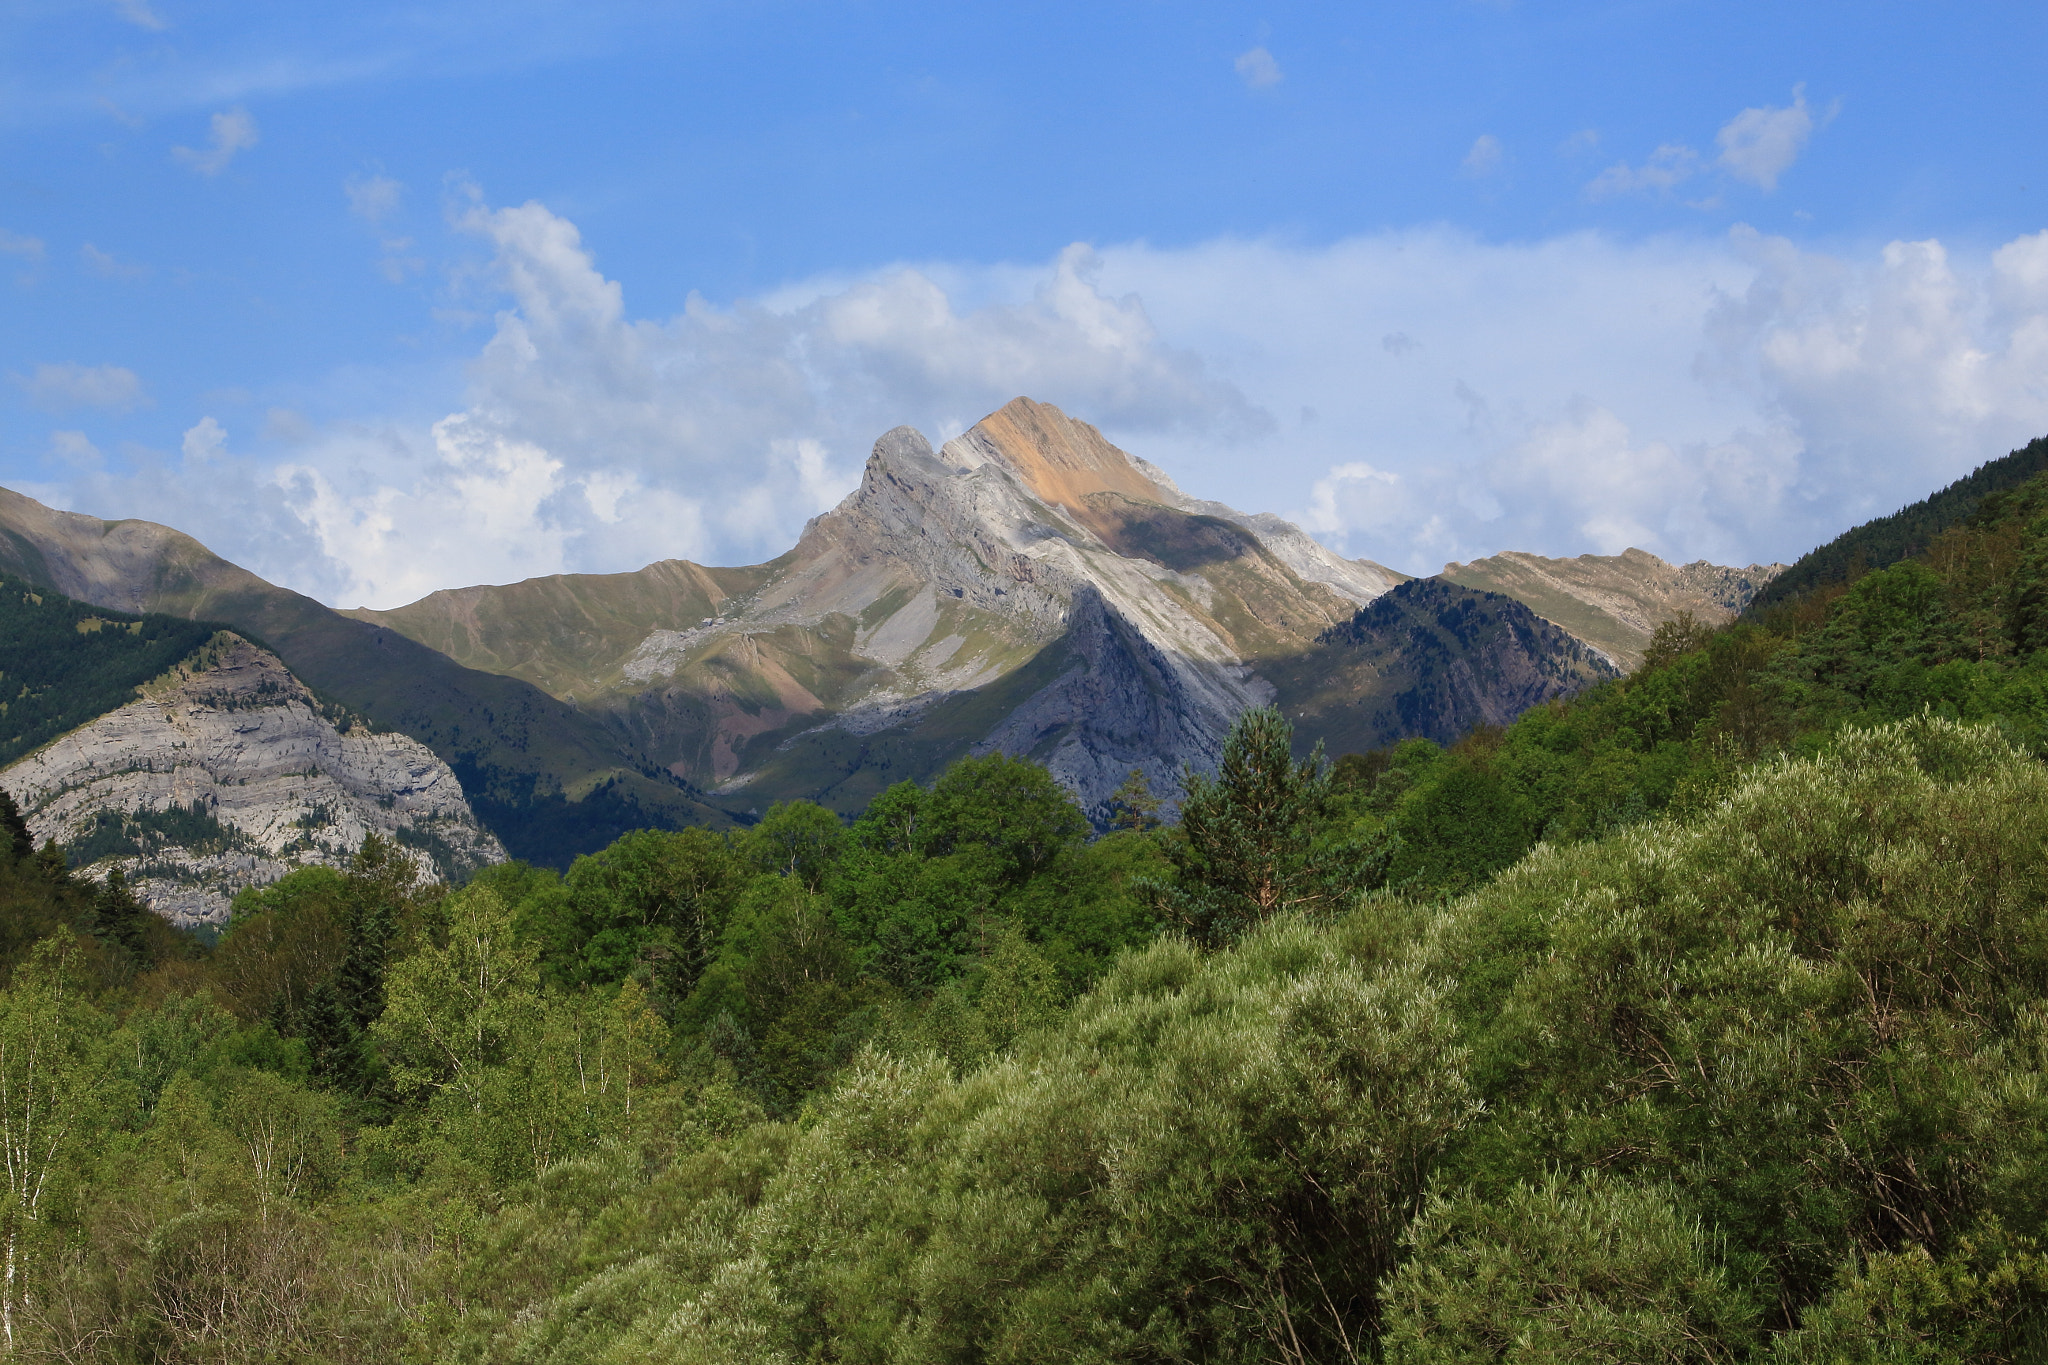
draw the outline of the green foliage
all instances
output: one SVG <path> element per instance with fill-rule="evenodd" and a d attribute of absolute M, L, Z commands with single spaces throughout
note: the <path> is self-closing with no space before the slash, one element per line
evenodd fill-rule
<path fill-rule="evenodd" d="M 1319 747 L 1305 762 L 1293 760 L 1291 726 L 1277 710 L 1261 707 L 1241 714 L 1227 737 L 1215 778 L 1190 770 L 1184 776 L 1178 836 L 1167 848 L 1177 874 L 1176 884 L 1161 889 L 1170 914 L 1198 942 L 1214 945 L 1228 942 L 1277 913 L 1319 906 L 1370 882 L 1343 865 L 1346 860 L 1316 838 L 1333 790 Z"/>
<path fill-rule="evenodd" d="M 0 766 L 4 766 L 41 745 L 134 699 L 136 687 L 162 674 L 206 644 L 218 626 L 155 614 L 139 616 L 97 608 L 33 586 L 17 577 L 0 572 Z"/>
<path fill-rule="evenodd" d="M 221 823 L 200 801 L 160 811 L 141 809 L 128 813 L 104 809 L 96 811 L 90 824 L 65 847 L 72 867 L 86 867 L 107 858 L 148 858 L 173 847 L 203 857 L 254 846 L 245 834 Z"/>
<path fill-rule="evenodd" d="M 1069 795 L 1041 765 L 997 753 L 957 761 L 936 782 L 924 807 L 919 848 L 929 856 L 944 857 L 973 849 L 985 851 L 998 877 L 1014 886 L 1048 869 L 1056 860 L 1079 845 L 1090 831 L 1085 817 Z"/>
<path fill-rule="evenodd" d="M 537 886 L 520 887 L 521 898 L 533 904 L 533 927 L 545 941 L 545 967 L 551 980 L 563 985 L 614 985 L 638 969 L 653 975 L 666 999 L 687 996 L 709 962 L 741 884 L 743 862 L 720 837 L 703 830 L 668 832 L 645 830 L 627 834 L 602 852 L 576 859 L 558 895 Z"/>
<path fill-rule="evenodd" d="M 1578 1178 L 1554 1175 L 1489 1198 L 1470 1193 L 1437 1202 L 1409 1227 L 1410 1257 L 1388 1285 L 1389 1321 L 1383 1349 L 1392 1365 L 1455 1365 L 1501 1361 L 1733 1362 L 1749 1358 L 1761 1311 L 1715 1262 L 1712 1240 L 1697 1220 L 1685 1218 L 1662 1193 L 1591 1173 Z"/>
<path fill-rule="evenodd" d="M 95 897 L 94 910 L 94 933 L 104 943 L 117 946 L 139 965 L 150 966 L 150 946 L 146 937 L 146 927 L 151 915 L 128 887 L 123 872 L 117 867 L 111 871 Z"/>
<path fill-rule="evenodd" d="M 57 851 L 0 857 L 13 983 L 0 995 L 0 1068 L 46 1067 L 35 1124 L 70 1113 L 32 1215 L 14 1198 L 22 1277 L 10 1320 L 24 1354 L 146 1359 L 1035 1362 L 1041 1360 L 1288 1361 L 2034 1362 L 2048 1344 L 2048 678 L 2036 643 L 2048 482 L 1991 496 L 1928 551 L 1804 600 L 1790 615 L 1713 632 L 1674 622 L 1636 676 L 1444 747 L 1423 739 L 1324 765 L 1294 758 L 1282 716 L 1244 717 L 1216 776 L 1187 783 L 1180 826 L 1096 838 L 1042 768 L 997 756 L 880 793 L 852 827 L 799 802 L 734 835 L 635 833 L 557 873 L 513 864 L 439 895 L 379 842 L 345 871 L 310 869 L 242 897 L 215 951 L 143 965 Z"/>
<path fill-rule="evenodd" d="M 831 812 L 809 801 L 777 802 L 755 826 L 742 832 L 734 841 L 735 853 L 743 866 L 752 872 L 794 877 L 814 892 L 819 888 L 837 856 L 845 829 L 840 819 Z"/>

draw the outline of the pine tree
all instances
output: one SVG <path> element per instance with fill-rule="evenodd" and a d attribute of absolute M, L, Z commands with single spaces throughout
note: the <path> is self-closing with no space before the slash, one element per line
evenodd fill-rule
<path fill-rule="evenodd" d="M 24 862 L 33 857 L 35 852 L 33 839 L 18 805 L 10 792 L 0 787 L 0 859 L 18 863 Z"/>
<path fill-rule="evenodd" d="M 1116 830 L 1145 831 L 1160 827 L 1158 812 L 1164 802 L 1152 792 L 1143 769 L 1134 767 L 1123 782 L 1107 801 L 1110 827 Z"/>
<path fill-rule="evenodd" d="M 94 899 L 94 933 L 103 943 L 119 944 L 139 966 L 151 966 L 146 931 L 147 917 L 150 913 L 129 888 L 123 871 L 118 867 L 111 870 Z"/>
<path fill-rule="evenodd" d="M 1219 769 L 1214 778 L 1189 769 L 1184 778 L 1179 835 L 1168 850 L 1178 872 L 1177 885 L 1166 894 L 1167 907 L 1196 941 L 1211 945 L 1227 944 L 1258 923 L 1284 910 L 1321 901 L 1326 895 L 1323 872 L 1314 855 L 1314 839 L 1332 786 L 1319 743 L 1309 758 L 1297 763 L 1291 752 L 1292 727 L 1281 713 L 1269 707 L 1243 712 L 1226 739 Z"/>

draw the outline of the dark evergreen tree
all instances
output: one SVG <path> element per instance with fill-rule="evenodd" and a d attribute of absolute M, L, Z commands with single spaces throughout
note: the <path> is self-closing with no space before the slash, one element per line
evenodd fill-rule
<path fill-rule="evenodd" d="M 367 1076 L 364 1035 L 355 1015 L 332 982 L 323 982 L 312 990 L 298 1019 L 310 1054 L 313 1079 L 323 1086 L 348 1093 L 358 1093 L 364 1088 Z"/>
<path fill-rule="evenodd" d="M 131 891 L 121 868 L 116 867 L 110 871 L 95 897 L 94 908 L 94 933 L 104 943 L 120 946 L 138 966 L 149 967 L 151 957 L 146 932 L 149 911 Z"/>
<path fill-rule="evenodd" d="M 36 869 L 42 879 L 53 885 L 66 885 L 71 883 L 68 860 L 61 846 L 52 839 L 46 841 L 36 855 Z"/>
<path fill-rule="evenodd" d="M 1215 777 L 1188 770 L 1184 777 L 1179 836 L 1168 849 L 1178 874 L 1177 884 L 1166 892 L 1167 909 L 1196 941 L 1215 946 L 1232 941 L 1253 926 L 1281 911 L 1320 902 L 1328 897 L 1326 859 L 1316 857 L 1315 834 L 1333 787 L 1319 744 L 1307 760 L 1295 761 L 1291 751 L 1292 727 L 1280 712 L 1270 707 L 1243 712 L 1226 739 L 1219 769 Z"/>
<path fill-rule="evenodd" d="M 0 787 L 0 858 L 15 863 L 21 863 L 33 857 L 35 850 L 33 840 L 24 818 L 12 794 Z"/>
<path fill-rule="evenodd" d="M 415 868 L 392 843 L 372 831 L 351 862 L 348 877 L 348 949 L 333 979 L 333 993 L 358 1030 L 367 1028 L 384 1010 L 384 982 L 393 939 L 417 879 Z"/>

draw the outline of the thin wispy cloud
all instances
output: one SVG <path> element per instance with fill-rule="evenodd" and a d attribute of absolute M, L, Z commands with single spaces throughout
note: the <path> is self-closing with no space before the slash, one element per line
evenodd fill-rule
<path fill-rule="evenodd" d="M 401 182 L 380 173 L 368 176 L 353 177 L 344 183 L 344 190 L 351 214 L 375 226 L 380 224 L 400 207 L 404 188 Z"/>
<path fill-rule="evenodd" d="M 1627 194 L 1646 192 L 1667 193 L 1693 176 L 1701 168 L 1699 154 L 1690 147 L 1680 144 L 1663 144 L 1640 165 L 1619 162 L 1602 171 L 1586 188 L 1587 198 L 1597 201 Z"/>
<path fill-rule="evenodd" d="M 50 411 L 64 411 L 83 408 L 97 408 L 119 413 L 150 403 L 139 377 L 127 368 L 109 365 L 85 366 L 74 363 L 39 364 L 29 375 L 10 375 L 11 380 L 33 406 Z"/>
<path fill-rule="evenodd" d="M 33 261 L 41 261 L 45 254 L 45 243 L 40 239 L 0 230 L 0 254 L 14 255 Z"/>
<path fill-rule="evenodd" d="M 121 17 L 136 26 L 152 32 L 161 32 L 168 27 L 166 21 L 157 14 L 145 0 L 116 0 L 115 9 Z"/>
<path fill-rule="evenodd" d="M 123 260 L 87 241 L 80 248 L 81 261 L 87 271 L 99 278 L 117 280 L 137 280 L 148 274 L 148 267 L 139 263 Z"/>
<path fill-rule="evenodd" d="M 1270 89 L 1283 81 L 1284 75 L 1278 62 L 1271 52 L 1263 46 L 1257 46 L 1239 55 L 1234 61 L 1234 69 L 1247 88 L 1254 90 Z"/>
<path fill-rule="evenodd" d="M 1504 159 L 1504 150 L 1499 140 L 1491 134 L 1483 134 L 1476 139 L 1461 162 L 1461 169 L 1464 174 L 1475 179 L 1489 176 L 1501 170 Z"/>
<path fill-rule="evenodd" d="M 16 276 L 16 283 L 23 286 L 33 284 L 46 255 L 45 245 L 42 239 L 16 234 L 0 229 L 0 255 L 16 257 L 29 267 Z"/>
<path fill-rule="evenodd" d="M 225 170 L 238 153 L 256 145 L 258 141 L 258 132 L 254 118 L 244 108 L 214 113 L 210 121 L 210 138 L 206 148 L 198 150 L 182 146 L 173 148 L 173 157 L 204 176 L 216 176 Z"/>

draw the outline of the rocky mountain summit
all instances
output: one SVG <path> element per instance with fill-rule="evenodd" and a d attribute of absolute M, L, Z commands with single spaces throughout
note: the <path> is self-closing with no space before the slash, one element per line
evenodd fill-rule
<path fill-rule="evenodd" d="M 435 594 L 394 612 L 355 612 L 475 667 L 504 669 L 574 701 L 677 774 L 749 806 L 798 795 L 854 811 L 890 781 L 926 777 L 963 752 L 997 749 L 1041 760 L 1092 809 L 1136 767 L 1170 790 L 1182 765 L 1210 767 L 1234 715 L 1275 697 L 1256 660 L 1295 655 L 1404 577 L 1379 565 L 1339 557 L 1283 521 L 1188 498 L 1165 475 L 1053 407 L 1020 398 L 936 450 L 912 428 L 891 430 L 876 443 L 857 492 L 809 525 L 794 550 L 769 564 L 731 571 L 669 561 L 630 575 L 569 576 Z"/>
<path fill-rule="evenodd" d="M 425 746 L 401 733 L 374 732 L 359 720 L 324 705 L 271 653 L 230 632 L 220 632 L 198 653 L 143 688 L 136 699 L 49 743 L 1 772 L 0 781 L 16 797 L 38 842 L 56 838 L 78 859 L 101 871 L 119 865 L 149 907 L 182 925 L 224 922 L 232 896 L 243 887 L 270 883 L 299 865 L 344 863 L 372 831 L 393 839 L 434 875 L 453 878 L 506 856 L 498 840 L 479 825 L 452 770 Z"/>

